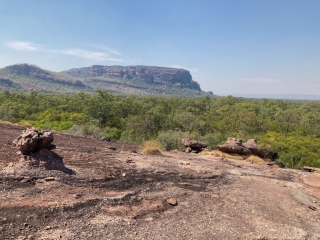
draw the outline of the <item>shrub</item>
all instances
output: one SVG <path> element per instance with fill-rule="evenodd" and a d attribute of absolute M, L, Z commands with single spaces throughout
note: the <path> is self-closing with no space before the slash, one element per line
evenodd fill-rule
<path fill-rule="evenodd" d="M 21 120 L 19 123 L 19 125 L 21 125 L 25 127 L 29 127 L 28 128 L 32 127 L 31 123 L 30 122 L 25 120 Z"/>
<path fill-rule="evenodd" d="M 73 123 L 69 121 L 55 121 L 51 122 L 41 121 L 29 121 L 30 125 L 31 123 L 32 127 L 34 127 L 38 129 L 57 130 L 59 130 L 58 131 L 70 129 L 72 127 Z"/>
<path fill-rule="evenodd" d="M 78 125 L 74 125 L 69 129 L 66 132 L 77 135 L 91 136 L 95 138 L 99 138 L 102 137 L 103 134 L 101 129 L 97 126 L 95 124 L 89 123 L 85 123 L 87 124 Z"/>
<path fill-rule="evenodd" d="M 178 150 L 183 151 L 185 150 L 185 148 L 181 141 L 184 138 L 188 136 L 188 134 L 180 131 L 176 131 L 171 130 L 163 132 L 162 132 L 158 135 L 157 139 L 158 141 L 161 145 L 164 150 L 168 151 L 176 149 L 180 149 Z"/>

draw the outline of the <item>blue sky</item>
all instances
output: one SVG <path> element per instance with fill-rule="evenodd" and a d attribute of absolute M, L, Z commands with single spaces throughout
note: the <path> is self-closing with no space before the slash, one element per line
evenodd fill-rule
<path fill-rule="evenodd" d="M 95 64 L 104 65 L 147 65 L 184 68 L 189 70 L 204 91 L 212 91 L 220 96 L 237 93 L 256 94 L 309 94 L 320 95 L 320 0 L 169 0 L 57 0 L 53 1 L 33 0 L 0 0 L 0 67 L 21 63 L 31 63 L 52 71 L 61 71 L 76 67 L 83 67 Z"/>

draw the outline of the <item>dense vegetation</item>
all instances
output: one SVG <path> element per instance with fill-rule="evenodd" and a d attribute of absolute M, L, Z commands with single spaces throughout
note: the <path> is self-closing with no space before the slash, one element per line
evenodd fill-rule
<path fill-rule="evenodd" d="M 75 95 L 47 95 L 34 92 L 28 93 L 0 93 L 0 120 L 7 121 L 33 126 L 39 128 L 60 130 L 97 137 L 108 135 L 114 140 L 129 143 L 139 144 L 147 140 L 158 140 L 164 149 L 168 150 L 178 148 L 182 137 L 189 137 L 205 141 L 212 150 L 216 145 L 224 142 L 228 136 L 239 137 L 245 140 L 249 138 L 257 138 L 260 144 L 270 146 L 279 153 L 279 161 L 283 162 L 287 167 L 296 168 L 306 165 L 320 168 L 320 102 L 271 100 L 253 100 L 229 97 L 215 99 L 208 96 L 197 98 L 186 98 L 147 96 L 143 97 L 114 95 L 100 90 L 93 94 L 79 93 Z"/>

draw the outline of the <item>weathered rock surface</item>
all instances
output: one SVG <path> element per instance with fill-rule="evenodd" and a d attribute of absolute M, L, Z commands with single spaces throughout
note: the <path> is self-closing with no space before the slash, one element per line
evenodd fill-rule
<path fill-rule="evenodd" d="M 191 155 L 181 152 L 165 152 L 160 156 L 142 156 L 140 147 L 59 133 L 54 136 L 57 147 L 54 151 L 59 155 L 64 157 L 65 164 L 75 170 L 76 174 L 69 175 L 58 171 L 48 171 L 41 168 L 33 168 L 23 171 L 14 167 L 3 169 L 18 158 L 10 143 L 22 130 L 20 126 L 0 124 L 0 199 L 0 239 L 76 239 L 86 239 L 90 240 L 105 239 L 195 239 L 199 240 L 216 239 L 320 239 L 319 221 L 320 217 L 320 174 L 298 170 L 274 168 L 267 165 L 258 165 L 243 161 L 219 158 L 211 155 Z M 127 164 L 128 156 L 134 163 Z"/>
<path fill-rule="evenodd" d="M 34 167 L 43 167 L 48 170 L 64 170 L 63 158 L 59 156 L 55 153 L 54 152 L 44 148 L 36 152 L 25 158 L 22 158 L 21 161 L 23 160 L 25 161 L 27 160 L 28 165 Z"/>
<path fill-rule="evenodd" d="M 253 153 L 248 149 L 249 148 L 243 146 L 242 143 L 242 139 L 236 138 L 229 137 L 231 138 L 228 138 L 226 143 L 222 145 L 218 145 L 218 149 L 223 152 L 228 153 L 232 153 L 244 155 L 249 155 Z"/>
<path fill-rule="evenodd" d="M 253 139 L 249 139 L 247 142 L 243 143 L 243 146 L 249 149 L 252 153 L 254 155 L 258 156 L 262 158 L 276 159 L 278 157 L 278 153 L 271 149 L 271 147 L 265 146 L 261 146 L 257 144 L 257 140 Z"/>
<path fill-rule="evenodd" d="M 53 138 L 52 132 L 43 130 L 37 130 L 33 128 L 29 128 L 22 132 L 22 133 L 18 138 L 13 141 L 13 146 L 15 146 L 22 154 L 26 154 L 30 153 L 35 152 L 42 149 L 53 149 L 56 147 L 52 143 L 54 139 Z"/>
<path fill-rule="evenodd" d="M 186 148 L 186 152 L 188 153 L 192 152 L 197 153 L 201 151 L 208 146 L 204 143 L 205 142 L 194 140 L 192 140 L 188 138 L 184 138 L 183 140 L 182 138 L 182 143 Z"/>
<path fill-rule="evenodd" d="M 243 155 L 248 155 L 252 154 L 260 157 L 266 159 L 270 159 L 274 160 L 278 157 L 278 153 L 271 149 L 270 147 L 266 146 L 259 146 L 256 139 L 250 139 L 246 142 L 242 144 L 242 139 L 229 137 L 231 138 L 228 138 L 226 143 L 218 146 L 218 149 L 223 152 L 227 153 L 231 153 Z"/>
<path fill-rule="evenodd" d="M 252 153 L 253 154 L 259 156 L 261 156 L 261 152 L 260 152 L 258 144 L 257 145 L 257 140 L 255 139 L 249 139 L 248 141 L 242 144 L 245 147 L 249 149 Z"/>

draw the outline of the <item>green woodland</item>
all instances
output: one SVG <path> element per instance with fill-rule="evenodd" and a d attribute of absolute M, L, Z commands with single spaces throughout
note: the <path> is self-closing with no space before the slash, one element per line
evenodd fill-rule
<path fill-rule="evenodd" d="M 259 145 L 269 147 L 278 152 L 278 160 L 290 168 L 299 168 L 303 166 L 320 167 L 320 102 L 314 101 L 299 101 L 243 99 L 230 96 L 226 97 L 214 98 L 208 96 L 195 98 L 148 96 L 124 96 L 111 94 L 106 91 L 99 90 L 92 94 L 81 92 L 73 95 L 63 94 L 41 94 L 36 92 L 24 93 L 16 93 L 4 92 L 0 93 L 0 120 L 43 129 L 50 129 L 99 138 L 103 136 L 110 136 L 113 141 L 134 144 L 140 144 L 147 140 L 155 140 L 159 142 L 164 150 L 181 149 L 180 141 L 184 137 L 188 137 L 206 142 L 209 149 L 216 149 L 217 145 L 225 142 L 228 137 L 240 137 L 245 141 L 250 138 L 254 138 L 258 140 Z"/>

